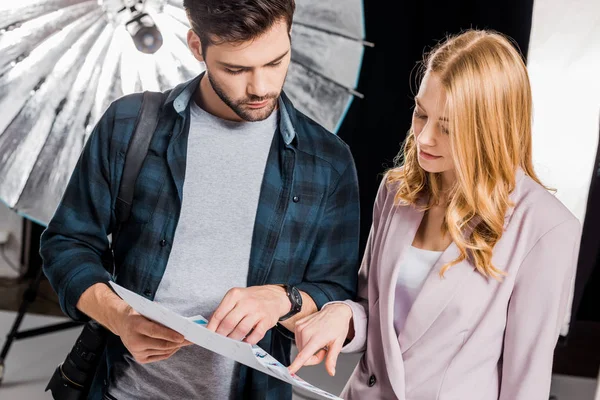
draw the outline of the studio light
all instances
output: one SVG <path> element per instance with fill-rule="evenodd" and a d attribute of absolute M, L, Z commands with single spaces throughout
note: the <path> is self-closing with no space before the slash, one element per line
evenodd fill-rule
<path fill-rule="evenodd" d="M 141 52 L 148 54 L 153 54 L 160 49 L 163 43 L 163 37 L 153 20 L 147 13 L 139 13 L 125 23 L 125 27 L 131 36 L 137 49 Z"/>

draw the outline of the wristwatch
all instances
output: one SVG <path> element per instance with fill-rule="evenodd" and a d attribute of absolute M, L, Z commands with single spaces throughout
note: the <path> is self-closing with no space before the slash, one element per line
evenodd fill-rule
<path fill-rule="evenodd" d="M 290 312 L 283 316 L 279 320 L 280 322 L 284 321 L 299 313 L 302 307 L 302 297 L 299 290 L 295 286 L 284 284 L 283 286 L 290 301 L 292 305 Z"/>

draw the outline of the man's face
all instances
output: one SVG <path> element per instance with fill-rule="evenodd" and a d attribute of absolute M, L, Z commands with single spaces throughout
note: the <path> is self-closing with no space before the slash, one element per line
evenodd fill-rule
<path fill-rule="evenodd" d="M 203 57 L 206 64 L 207 75 L 212 87 L 221 100 L 242 119 L 248 121 L 259 121 L 268 118 L 277 106 L 278 99 L 283 87 L 291 57 L 291 46 L 287 23 L 283 20 L 274 25 L 261 36 L 251 41 L 238 44 L 226 43 L 208 46 Z"/>

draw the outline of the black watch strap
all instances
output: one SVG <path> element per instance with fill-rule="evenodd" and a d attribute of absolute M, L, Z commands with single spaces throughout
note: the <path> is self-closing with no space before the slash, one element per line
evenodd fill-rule
<path fill-rule="evenodd" d="M 292 306 L 290 312 L 283 316 L 279 320 L 280 322 L 284 321 L 299 313 L 302 307 L 302 297 L 300 291 L 294 286 L 285 284 L 287 285 L 283 285 L 283 286 L 290 301 Z"/>

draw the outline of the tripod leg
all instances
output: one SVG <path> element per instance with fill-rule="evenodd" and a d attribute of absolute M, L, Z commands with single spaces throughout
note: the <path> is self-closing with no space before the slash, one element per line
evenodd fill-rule
<path fill-rule="evenodd" d="M 0 385 L 4 376 L 5 365 L 4 362 L 17 333 L 21 323 L 30 304 L 35 300 L 43 275 L 43 270 L 40 268 L 34 280 L 26 290 L 23 295 L 23 300 L 20 306 L 17 316 L 9 333 L 0 354 Z"/>

